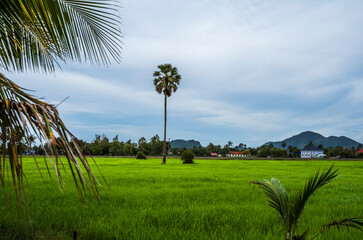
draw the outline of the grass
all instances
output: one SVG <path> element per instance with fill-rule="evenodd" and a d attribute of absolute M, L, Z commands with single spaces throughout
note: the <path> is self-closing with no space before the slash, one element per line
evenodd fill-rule
<path fill-rule="evenodd" d="M 24 163 L 25 172 L 29 182 L 27 189 L 27 209 L 20 212 L 16 204 L 9 204 L 5 208 L 5 202 L 1 197 L 0 222 L 0 239 L 72 239 L 75 230 L 79 239 L 249 239 L 283 239 L 281 228 L 277 214 L 267 204 L 266 198 L 260 189 L 249 184 L 250 180 L 270 179 L 275 177 L 281 180 L 287 189 L 291 190 L 304 185 L 306 178 L 320 169 L 325 169 L 331 165 L 333 161 L 307 161 L 237 160 L 232 161 L 214 160 L 195 160 L 196 164 L 183 165 L 179 159 L 167 159 L 167 165 L 161 165 L 161 159 L 140 160 L 123 158 L 100 158 L 96 159 L 112 190 L 104 186 L 101 190 L 101 202 L 90 196 L 84 205 L 80 202 L 70 175 L 66 176 L 62 192 L 58 191 L 56 183 L 47 179 L 48 185 L 43 184 L 32 158 L 25 158 Z M 363 216 L 363 161 L 336 161 L 335 166 L 341 170 L 336 180 L 317 191 L 309 201 L 300 221 L 300 230 L 309 229 L 311 236 L 318 231 L 321 225 L 340 218 L 358 216 Z M 363 239 L 362 231 L 341 229 L 340 234 L 335 230 L 324 233 L 320 239 Z"/>

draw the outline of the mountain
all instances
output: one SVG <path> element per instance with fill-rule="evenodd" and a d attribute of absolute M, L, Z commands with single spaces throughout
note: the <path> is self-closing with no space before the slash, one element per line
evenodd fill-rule
<path fill-rule="evenodd" d="M 347 137 L 343 136 L 337 137 L 335 136 L 325 137 L 320 134 L 310 131 L 306 131 L 294 136 L 293 136 L 282 141 L 273 142 L 269 142 L 264 144 L 265 145 L 273 144 L 274 146 L 278 148 L 282 148 L 281 143 L 285 141 L 286 145 L 286 149 L 289 145 L 294 146 L 295 146 L 301 149 L 305 147 L 311 140 L 314 146 L 319 146 L 317 145 L 322 144 L 324 148 L 340 146 L 349 148 L 353 147 L 357 148 L 357 146 L 362 143 L 360 143 Z"/>
<path fill-rule="evenodd" d="M 191 140 L 185 140 L 179 139 L 177 140 L 171 140 L 171 148 L 193 148 L 194 146 L 198 147 L 202 145 L 200 143 L 199 141 Z"/>

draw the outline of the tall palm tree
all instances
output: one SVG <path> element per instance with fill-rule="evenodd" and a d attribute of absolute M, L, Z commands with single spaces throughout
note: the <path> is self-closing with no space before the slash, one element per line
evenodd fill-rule
<path fill-rule="evenodd" d="M 24 198 L 23 171 L 21 161 L 18 161 L 15 129 L 22 128 L 23 138 L 35 134 L 39 141 L 47 145 L 47 155 L 51 156 L 51 166 L 55 171 L 60 187 L 62 178 L 59 168 L 63 163 L 57 152 L 58 147 L 62 149 L 68 162 L 79 194 L 82 198 L 84 189 L 90 189 L 97 195 L 97 181 L 91 170 L 87 160 L 80 149 L 74 136 L 64 125 L 55 106 L 47 103 L 32 96 L 5 76 L 3 72 L 16 71 L 40 71 L 47 73 L 55 71 L 55 67 L 68 60 L 83 62 L 87 61 L 97 65 L 107 65 L 111 63 L 111 59 L 120 60 L 121 39 L 121 33 L 118 27 L 119 23 L 119 18 L 117 14 L 117 3 L 112 0 L 107 1 L 89 0 L 7 0 L 0 2 L 0 121 L 2 145 L 0 160 L 0 182 L 5 192 L 6 167 L 10 167 L 14 187 L 18 200 Z M 83 175 L 84 170 L 88 178 Z"/>
<path fill-rule="evenodd" d="M 167 149 L 166 142 L 166 133 L 167 111 L 167 97 L 171 96 L 172 92 L 176 92 L 177 89 L 181 78 L 176 67 L 174 67 L 170 64 L 168 64 L 158 65 L 159 71 L 155 71 L 153 75 L 154 77 L 154 84 L 156 91 L 160 94 L 164 94 L 164 138 L 163 157 L 162 164 L 166 164 L 166 147 Z"/>
<path fill-rule="evenodd" d="M 318 189 L 334 180 L 338 175 L 337 170 L 333 170 L 333 164 L 331 167 L 320 174 L 319 171 L 313 176 L 309 178 L 304 187 L 290 195 L 288 193 L 280 181 L 274 178 L 270 180 L 255 181 L 251 181 L 251 183 L 260 186 L 264 191 L 268 198 L 269 204 L 271 207 L 278 211 L 284 226 L 286 239 L 289 240 L 298 239 L 302 240 L 307 238 L 307 230 L 300 234 L 297 233 L 298 227 L 298 223 L 307 202 L 311 195 Z M 356 228 L 356 229 L 363 230 L 363 218 L 359 217 L 355 217 L 353 218 L 348 218 L 340 220 L 335 220 L 328 224 L 322 226 L 320 230 L 312 239 L 316 238 L 320 234 L 330 228 L 335 227 L 339 228 L 341 226 Z"/>

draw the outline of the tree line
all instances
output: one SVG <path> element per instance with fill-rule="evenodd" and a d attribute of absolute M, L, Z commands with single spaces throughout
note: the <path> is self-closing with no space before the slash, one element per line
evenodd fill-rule
<path fill-rule="evenodd" d="M 148 156 L 163 156 L 163 142 L 157 134 L 148 140 L 144 137 L 142 137 L 136 142 L 134 142 L 130 139 L 126 141 L 120 140 L 118 134 L 111 140 L 104 135 L 100 135 L 96 134 L 94 139 L 90 142 L 79 140 L 79 145 L 84 154 L 98 156 L 136 156 L 138 152 L 141 152 Z M 230 153 L 234 151 L 242 152 L 243 155 L 257 157 L 270 157 L 299 158 L 301 149 L 295 146 L 286 146 L 286 143 L 282 142 L 282 148 L 275 147 L 273 144 L 259 146 L 255 148 L 249 147 L 245 144 L 241 143 L 235 146 L 230 140 L 228 143 L 223 146 L 210 143 L 205 147 L 201 146 L 190 148 L 196 157 L 209 157 L 212 153 L 216 153 L 218 156 L 225 157 Z M 349 148 L 340 146 L 325 148 L 321 144 L 317 147 L 322 149 L 325 154 L 330 157 L 355 158 L 358 150 L 363 148 L 361 144 L 356 147 Z M 32 135 L 29 139 L 24 139 L 22 146 L 22 151 L 24 152 L 29 151 L 29 146 L 34 153 L 40 155 L 44 154 L 44 148 L 40 145 L 32 147 L 36 139 Z M 168 140 L 166 143 L 168 155 L 179 156 L 188 148 L 171 148 L 171 144 Z M 312 142 L 311 142 L 304 147 L 312 146 Z M 363 154 L 362 154 L 357 157 L 363 157 Z"/>

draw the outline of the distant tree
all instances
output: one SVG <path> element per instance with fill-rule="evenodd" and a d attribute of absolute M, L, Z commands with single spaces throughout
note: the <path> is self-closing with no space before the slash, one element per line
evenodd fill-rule
<path fill-rule="evenodd" d="M 248 156 L 250 156 L 251 155 L 250 150 L 246 149 L 244 150 L 243 150 L 242 154 Z"/>
<path fill-rule="evenodd" d="M 32 144 L 35 143 L 36 137 L 36 136 L 32 134 L 26 138 L 28 145 L 28 151 L 33 151 Z"/>
<path fill-rule="evenodd" d="M 286 150 L 281 149 L 277 148 L 273 147 L 275 148 L 270 149 L 270 155 L 273 157 L 286 157 L 287 155 L 287 154 Z"/>
<path fill-rule="evenodd" d="M 307 147 L 314 146 L 312 140 L 308 141 L 310 142 L 304 147 Z"/>
<path fill-rule="evenodd" d="M 341 151 L 340 149 L 339 155 L 343 158 L 347 158 L 354 157 L 355 155 L 355 151 L 351 151 L 353 150 L 347 148 L 346 146 L 345 149 L 344 147 Z"/>
<path fill-rule="evenodd" d="M 91 144 L 87 142 L 80 139 L 77 139 L 78 143 L 79 146 L 81 150 L 84 155 L 91 155 L 93 154 L 91 146 Z M 39 154 L 37 152 L 36 145 L 34 148 L 35 154 Z"/>
<path fill-rule="evenodd" d="M 286 142 L 284 140 L 281 144 L 281 145 L 284 149 L 286 146 Z"/>
<path fill-rule="evenodd" d="M 289 152 L 292 153 L 293 146 L 289 145 L 288 148 Z"/>
<path fill-rule="evenodd" d="M 147 159 L 147 157 L 142 151 L 138 151 L 136 155 L 136 159 Z"/>
<path fill-rule="evenodd" d="M 251 155 L 256 155 L 258 153 L 258 149 L 256 148 L 250 148 L 247 150 L 249 150 Z"/>
<path fill-rule="evenodd" d="M 42 145 L 38 145 L 40 146 L 34 146 L 33 149 L 34 150 L 36 155 L 43 155 L 44 154 L 44 150 Z M 45 146 L 46 148 L 46 145 Z"/>
<path fill-rule="evenodd" d="M 194 152 L 189 149 L 188 149 L 184 151 L 183 152 L 181 155 L 181 159 L 183 162 L 183 164 L 193 164 L 194 162 L 193 160 L 195 156 Z"/>
<path fill-rule="evenodd" d="M 357 149 L 358 150 L 362 149 L 363 145 L 362 144 L 358 144 Z"/>
<path fill-rule="evenodd" d="M 206 148 L 209 153 L 216 152 L 218 151 L 216 151 L 216 147 L 213 143 L 209 143 Z"/>
<path fill-rule="evenodd" d="M 258 152 L 257 155 L 259 157 L 266 157 L 270 155 L 270 149 L 272 149 L 268 146 L 262 146 Z"/>
<path fill-rule="evenodd" d="M 117 134 L 113 139 L 113 140 L 110 145 L 110 151 L 113 156 L 118 156 L 123 155 L 123 153 L 124 143 L 119 141 L 118 136 Z"/>
<path fill-rule="evenodd" d="M 243 149 L 245 145 L 246 144 L 241 143 L 238 145 L 239 149 Z"/>
<path fill-rule="evenodd" d="M 179 148 L 171 148 L 172 155 L 174 155 L 175 156 L 180 154 L 180 152 Z"/>
<path fill-rule="evenodd" d="M 228 153 L 230 153 L 232 145 L 233 145 L 233 142 L 232 141 L 228 141 L 228 142 L 225 147 L 226 148 L 228 149 Z"/>
<path fill-rule="evenodd" d="M 286 240 L 306 240 L 307 230 L 300 234 L 298 232 L 298 224 L 308 200 L 316 190 L 334 180 L 338 174 L 337 170 L 333 170 L 333 165 L 328 169 L 319 174 L 319 171 L 313 176 L 309 178 L 304 187 L 297 191 L 293 192 L 293 194 L 289 194 L 279 180 L 272 178 L 271 181 L 267 180 L 257 181 L 251 181 L 252 184 L 255 184 L 262 188 L 268 197 L 269 205 L 276 210 L 281 218 L 284 225 L 284 229 Z M 322 226 L 320 230 L 312 239 L 315 238 L 325 231 L 335 227 L 339 230 L 344 227 L 351 228 L 355 228 L 362 231 L 363 224 L 363 220 L 360 216 L 355 218 L 349 218 L 333 221 L 328 224 Z"/>
<path fill-rule="evenodd" d="M 220 152 L 223 157 L 224 157 L 228 154 L 230 153 L 231 147 L 233 144 L 230 140 L 225 146 L 224 144 L 224 146 L 221 150 Z"/>
<path fill-rule="evenodd" d="M 101 136 L 97 134 L 96 133 L 95 138 L 91 144 L 92 153 L 95 155 L 108 155 L 110 146 L 109 144 L 109 140 L 108 139 L 104 134 Z"/>
<path fill-rule="evenodd" d="M 100 151 L 102 151 L 102 155 L 108 155 L 109 153 L 109 147 L 110 149 L 109 140 L 103 133 L 102 138 L 102 139 L 100 143 L 100 146 L 102 150 Z"/>
<path fill-rule="evenodd" d="M 176 92 L 177 89 L 181 78 L 176 67 L 174 67 L 170 64 L 164 64 L 158 66 L 159 70 L 154 72 L 153 77 L 154 75 L 154 85 L 157 92 L 164 95 L 164 138 L 163 157 L 162 164 L 166 164 L 167 147 L 166 140 L 166 133 L 167 111 L 167 97 L 171 96 L 172 92 Z"/>
<path fill-rule="evenodd" d="M 339 156 L 339 154 L 342 149 L 338 148 L 334 148 L 330 147 L 325 149 L 324 150 L 324 154 L 325 154 L 329 157 L 335 157 Z"/>
<path fill-rule="evenodd" d="M 288 147 L 289 153 L 289 157 L 296 157 L 297 155 L 298 152 L 299 154 L 300 150 L 300 149 L 294 146 L 289 145 Z"/>
<path fill-rule="evenodd" d="M 142 145 L 148 142 L 146 140 L 144 137 L 141 137 L 138 141 L 138 146 Z"/>
<path fill-rule="evenodd" d="M 157 134 L 150 139 L 150 140 L 152 143 L 160 141 L 160 136 L 159 138 L 158 134 Z"/>
<path fill-rule="evenodd" d="M 133 154 L 132 148 L 130 143 L 126 143 L 123 150 L 125 156 L 132 156 Z"/>
<path fill-rule="evenodd" d="M 156 135 L 151 138 L 150 141 L 150 154 L 154 156 L 160 156 L 163 152 L 163 143 L 161 142 L 159 137 L 157 133 Z"/>
<path fill-rule="evenodd" d="M 320 144 L 319 143 L 318 148 L 323 150 L 324 148 L 322 144 Z"/>
<path fill-rule="evenodd" d="M 149 152 L 148 148 L 148 144 L 145 138 L 143 137 L 141 137 L 138 141 L 138 147 L 139 151 L 141 151 L 147 155 Z"/>

